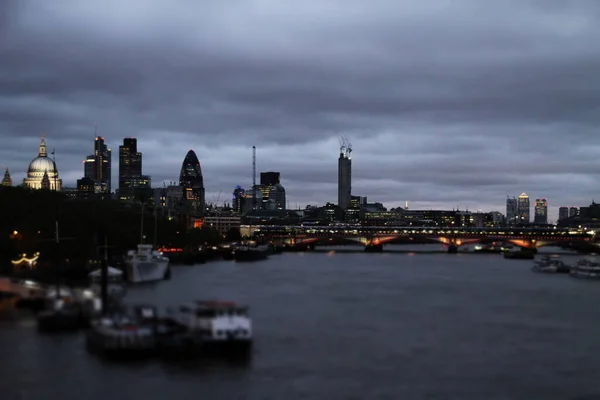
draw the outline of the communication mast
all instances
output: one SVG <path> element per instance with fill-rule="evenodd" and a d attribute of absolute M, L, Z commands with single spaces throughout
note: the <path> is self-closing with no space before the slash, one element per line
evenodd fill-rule
<path fill-rule="evenodd" d="M 253 178 L 252 189 L 253 193 L 252 202 L 252 209 L 255 210 L 256 208 L 256 156 L 256 146 L 252 146 L 252 164 L 253 172 L 252 170 Z"/>

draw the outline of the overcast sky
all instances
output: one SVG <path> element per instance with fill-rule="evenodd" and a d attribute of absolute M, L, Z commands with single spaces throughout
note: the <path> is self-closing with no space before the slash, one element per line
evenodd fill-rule
<path fill-rule="evenodd" d="M 58 167 L 66 186 L 73 186 L 83 173 L 82 161 L 93 149 L 94 122 L 113 150 L 113 182 L 118 170 L 118 147 L 124 137 L 137 137 L 144 159 L 144 173 L 152 176 L 153 187 L 177 178 L 183 158 L 192 147 L 200 158 L 208 200 L 229 200 L 235 185 L 252 185 L 252 145 L 257 145 L 257 171 L 280 171 L 291 207 L 337 200 L 338 137 L 345 135 L 353 145 L 353 193 L 391 207 L 408 203 L 411 208 L 477 209 L 505 211 L 506 196 L 548 197 L 552 220 L 559 205 L 585 205 L 600 198 L 600 1 L 453 0 L 309 0 L 297 1 L 255 0 L 149 1 L 1 0 L 0 19 L 0 165 L 9 167 L 15 180 L 21 182 L 44 132 L 49 148 L 55 148 Z"/>

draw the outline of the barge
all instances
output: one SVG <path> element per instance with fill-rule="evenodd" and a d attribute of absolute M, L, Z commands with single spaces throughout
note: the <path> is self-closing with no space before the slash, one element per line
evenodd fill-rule
<path fill-rule="evenodd" d="M 232 302 L 208 301 L 197 301 L 191 304 L 169 309 L 166 314 L 161 316 L 155 306 L 135 306 L 128 310 L 124 309 L 112 315 L 99 318 L 92 323 L 90 328 L 86 333 L 86 346 L 90 352 L 112 358 L 125 359 L 145 357 L 170 357 L 205 356 L 250 357 L 253 343 L 252 325 L 248 313 L 248 307 L 238 305 Z"/>

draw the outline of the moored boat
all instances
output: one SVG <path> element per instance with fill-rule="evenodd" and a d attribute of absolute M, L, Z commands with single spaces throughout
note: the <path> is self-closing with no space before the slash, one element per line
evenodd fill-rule
<path fill-rule="evenodd" d="M 125 262 L 126 279 L 131 283 L 136 283 L 157 281 L 170 278 L 169 258 L 163 255 L 161 252 L 153 250 L 153 246 L 149 244 L 139 244 L 136 250 L 132 250 L 128 251 Z"/>
<path fill-rule="evenodd" d="M 579 261 L 572 267 L 570 271 L 570 276 L 578 278 L 595 279 L 600 279 L 600 263 L 594 260 L 584 259 Z"/>
<path fill-rule="evenodd" d="M 534 265 L 532 267 L 532 271 L 536 272 L 553 273 L 569 273 L 571 269 L 571 266 L 558 259 L 549 256 L 545 256 L 538 261 L 534 261 Z"/>
<path fill-rule="evenodd" d="M 473 251 L 477 253 L 501 253 L 502 249 L 501 248 L 494 245 L 489 244 L 487 245 L 478 245 L 474 246 L 474 250 Z"/>
<path fill-rule="evenodd" d="M 201 351 L 206 354 L 246 356 L 252 348 L 253 338 L 252 322 L 249 316 L 249 310 L 247 306 L 238 305 L 237 303 L 228 301 L 197 301 L 190 305 L 181 307 L 174 315 L 175 320 L 197 334 L 201 339 Z"/>
<path fill-rule="evenodd" d="M 126 288 L 123 276 L 123 272 L 119 269 L 107 266 L 106 278 L 107 280 L 107 293 L 110 298 L 117 299 L 122 299 L 126 293 Z M 102 280 L 102 267 L 100 269 L 93 271 L 88 275 L 90 280 L 91 288 L 97 296 L 101 296 Z"/>
<path fill-rule="evenodd" d="M 256 246 L 248 245 L 238 245 L 233 250 L 233 257 L 235 261 L 253 261 L 262 260 L 267 258 L 269 254 L 269 245 L 254 245 Z"/>
<path fill-rule="evenodd" d="M 90 328 L 86 333 L 86 345 L 89 351 L 113 358 L 123 359 L 145 357 L 174 357 L 198 355 L 239 356 L 248 356 L 252 347 L 252 329 L 247 307 L 242 307 L 230 302 L 213 302 L 199 301 L 190 305 L 182 306 L 177 309 L 170 309 L 166 315 L 160 317 L 155 306 L 135 306 L 129 309 L 123 309 L 109 316 L 104 316 L 93 321 Z"/>
<path fill-rule="evenodd" d="M 73 331 L 87 327 L 90 320 L 100 314 L 102 305 L 100 298 L 95 295 L 91 289 L 73 289 L 62 287 L 48 290 L 46 294 L 46 307 L 36 315 L 38 330 L 42 332 Z"/>

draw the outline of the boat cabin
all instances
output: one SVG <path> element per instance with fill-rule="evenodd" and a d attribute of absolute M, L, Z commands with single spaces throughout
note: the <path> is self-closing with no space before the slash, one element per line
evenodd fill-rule
<path fill-rule="evenodd" d="M 249 339 L 252 335 L 252 329 L 248 307 L 238 305 L 233 302 L 207 301 L 198 301 L 191 305 L 179 307 L 178 312 L 179 317 L 178 319 L 192 330 L 199 331 L 215 339 Z"/>

